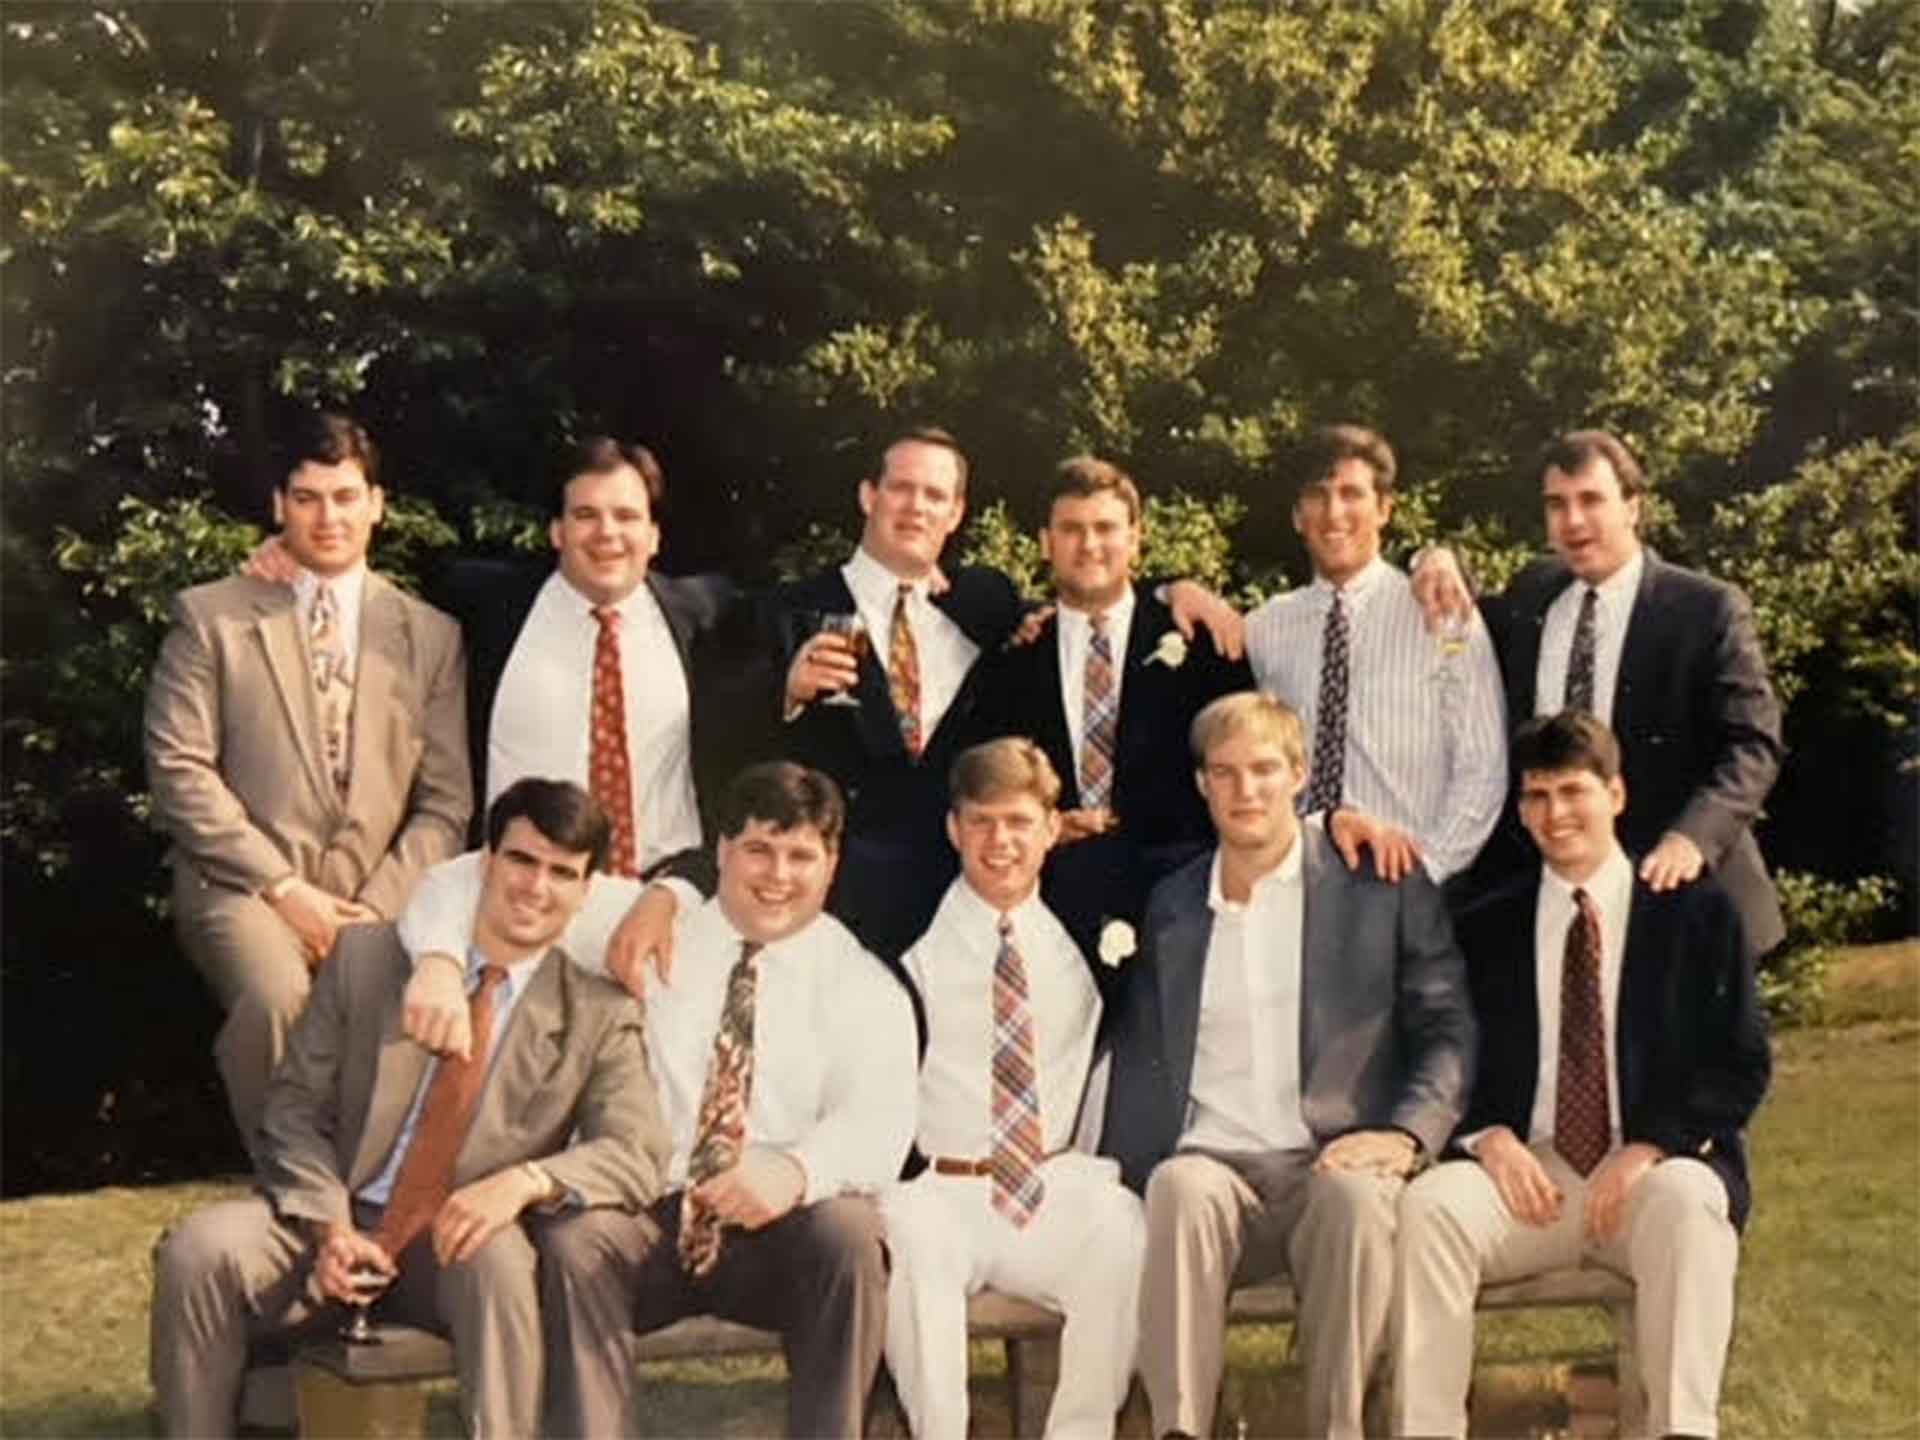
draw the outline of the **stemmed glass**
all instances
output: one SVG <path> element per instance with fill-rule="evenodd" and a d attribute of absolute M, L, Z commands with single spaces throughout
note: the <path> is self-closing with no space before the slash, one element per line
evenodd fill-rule
<path fill-rule="evenodd" d="M 871 648 L 871 638 L 862 617 L 856 612 L 824 613 L 821 618 L 820 633 L 840 636 L 844 639 L 852 654 L 856 667 L 863 663 Z M 825 705 L 855 707 L 861 703 L 851 688 L 835 691 L 820 702 Z"/>
<path fill-rule="evenodd" d="M 353 1267 L 352 1276 L 355 1283 L 355 1297 L 349 1304 L 349 1315 L 338 1332 L 340 1340 L 351 1345 L 377 1345 L 383 1343 L 382 1337 L 370 1321 L 370 1308 L 390 1282 L 390 1278 L 373 1266 L 365 1263 Z"/>

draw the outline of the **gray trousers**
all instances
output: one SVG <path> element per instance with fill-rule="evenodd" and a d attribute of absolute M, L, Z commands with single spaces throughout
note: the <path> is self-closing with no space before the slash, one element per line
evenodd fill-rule
<path fill-rule="evenodd" d="M 789 1373 L 787 1432 L 795 1437 L 857 1437 L 882 1354 L 887 1310 L 887 1270 L 878 1209 L 865 1198 L 842 1196 L 802 1206 L 755 1232 L 728 1226 L 716 1270 L 697 1281 L 685 1276 L 676 1253 L 681 1197 L 677 1190 L 640 1215 L 596 1209 L 561 1218 L 540 1231 L 541 1293 L 549 1356 L 548 1437 L 618 1437 L 637 1433 L 634 1402 L 638 1378 L 631 1352 L 631 1339 L 689 1315 L 708 1314 L 781 1333 Z"/>
<path fill-rule="evenodd" d="M 151 1323 L 151 1374 L 166 1435 L 176 1437 L 232 1436 L 249 1346 L 267 1337 L 325 1333 L 341 1324 L 345 1309 L 321 1296 L 312 1280 L 313 1247 L 297 1230 L 278 1220 L 266 1200 L 258 1196 L 218 1203 L 195 1213 L 164 1237 L 156 1251 Z M 542 1364 L 534 1248 L 520 1224 L 507 1225 L 472 1260 L 442 1268 L 424 1236 L 401 1256 L 402 1275 L 373 1308 L 375 1316 L 421 1326 L 450 1337 L 455 1353 L 464 1428 L 470 1436 L 522 1440 L 538 1433 Z M 355 1205 L 355 1224 L 367 1232 L 378 1226 L 379 1208 Z"/>
<path fill-rule="evenodd" d="M 1160 1163 L 1150 1174 L 1146 1192 L 1148 1243 L 1141 1302 L 1141 1373 L 1151 1404 L 1154 1434 L 1210 1435 L 1223 1367 L 1227 1304 L 1233 1287 L 1288 1274 L 1298 1297 L 1297 1344 L 1305 1372 L 1308 1432 L 1314 1436 L 1360 1437 L 1367 1376 L 1384 1343 L 1392 1293 L 1396 1207 L 1404 1181 L 1371 1175 L 1311 1172 L 1313 1151 L 1291 1150 L 1247 1153 L 1181 1152 Z"/>

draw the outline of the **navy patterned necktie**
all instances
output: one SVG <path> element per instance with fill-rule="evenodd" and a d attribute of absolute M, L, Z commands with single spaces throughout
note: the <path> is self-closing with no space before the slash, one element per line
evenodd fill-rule
<path fill-rule="evenodd" d="M 1589 585 L 1582 599 L 1570 649 L 1563 699 L 1563 708 L 1595 713 L 1595 696 L 1597 591 Z"/>
<path fill-rule="evenodd" d="M 1348 694 L 1349 634 L 1347 613 L 1339 589 L 1335 589 L 1324 628 L 1323 655 L 1306 807 L 1309 812 L 1329 811 L 1338 806 L 1342 797 Z"/>

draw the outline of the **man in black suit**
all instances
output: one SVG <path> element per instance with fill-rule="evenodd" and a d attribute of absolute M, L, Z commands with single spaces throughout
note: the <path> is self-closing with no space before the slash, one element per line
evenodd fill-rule
<path fill-rule="evenodd" d="M 1194 716 L 1213 698 L 1254 685 L 1245 660 L 1224 660 L 1203 630 L 1188 643 L 1154 586 L 1133 580 L 1140 544 L 1141 498 L 1132 478 L 1108 461 L 1079 455 L 1056 470 L 1042 543 L 1059 604 L 1033 641 L 983 657 L 975 727 L 980 740 L 1021 734 L 1041 745 L 1062 781 L 1062 834 L 1045 871 L 1042 896 L 1086 956 L 1097 955 L 1103 921 L 1113 917 L 1137 927 L 1148 893 L 1160 879 L 1211 846 L 1207 809 L 1187 767 L 1179 763 Z M 1101 965 L 1095 972 L 1103 981 L 1115 972 Z"/>
<path fill-rule="evenodd" d="M 1320 829 L 1296 818 L 1295 801 L 1306 780 L 1306 745 L 1299 717 L 1268 695 L 1241 692 L 1213 702 L 1194 721 L 1191 750 L 1220 845 L 1163 880 L 1148 903 L 1139 953 L 1120 981 L 1101 1149 L 1119 1161 L 1126 1184 L 1145 1193 L 1149 1240 L 1141 1300 L 1141 1366 L 1157 1434 L 1210 1435 L 1230 1287 L 1287 1271 L 1298 1293 L 1309 1429 L 1314 1435 L 1359 1437 L 1366 1376 L 1385 1337 L 1392 1281 L 1396 1205 L 1405 1175 L 1443 1146 L 1465 1106 L 1476 1046 L 1463 968 L 1440 893 L 1417 865 L 1396 885 L 1346 867 Z"/>
<path fill-rule="evenodd" d="M 1395 1306 L 1396 1435 L 1464 1436 L 1476 1293 L 1481 1283 L 1593 1262 L 1634 1278 L 1638 1343 L 1653 1435 L 1715 1435 L 1719 1389 L 1731 1329 L 1738 1232 L 1751 1206 L 1743 1132 L 1769 1083 L 1770 1057 L 1765 1020 L 1734 905 L 1713 877 L 1666 890 L 1637 875 L 1615 829 L 1630 800 L 1621 778 L 1622 752 L 1607 728 L 1584 710 L 1528 720 L 1511 747 L 1521 816 L 1543 863 L 1463 916 L 1459 928 L 1481 1040 L 1480 1068 L 1457 1148 L 1471 1159 L 1441 1166 L 1412 1184 L 1402 1201 Z"/>
<path fill-rule="evenodd" d="M 1531 717 L 1578 705 L 1608 722 L 1621 747 L 1628 805 L 1619 825 L 1623 845 L 1641 857 L 1641 877 L 1658 890 L 1672 889 L 1710 869 L 1739 910 L 1750 955 L 1763 956 L 1785 938 L 1780 904 L 1751 829 L 1778 774 L 1783 752 L 1780 710 L 1770 684 L 1746 596 L 1728 584 L 1665 562 L 1638 539 L 1643 473 L 1627 446 L 1603 431 L 1566 433 L 1548 446 L 1539 463 L 1548 537 L 1557 558 L 1529 568 L 1483 607 L 1505 675 L 1511 733 Z M 1529 864 L 1529 850 L 1512 812 L 1483 857 L 1480 878 L 1494 883 Z M 1449 558 L 1435 555 L 1429 562 L 1458 578 Z M 1422 575 L 1423 591 L 1440 578 Z"/>

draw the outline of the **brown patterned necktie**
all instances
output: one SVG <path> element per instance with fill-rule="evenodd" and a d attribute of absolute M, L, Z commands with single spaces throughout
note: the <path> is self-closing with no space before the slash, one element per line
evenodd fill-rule
<path fill-rule="evenodd" d="M 433 1221 L 451 1192 L 453 1171 L 486 1078 L 492 1038 L 495 992 L 508 976 L 506 967 L 490 963 L 482 969 L 480 981 L 470 1000 L 471 1055 L 465 1060 L 449 1055 L 440 1058 L 396 1177 L 375 1239 L 395 1260 Z"/>
<path fill-rule="evenodd" d="M 721 1222 L 716 1212 L 693 1196 L 696 1185 L 737 1165 L 745 1145 L 747 1107 L 750 1103 L 753 1071 L 757 970 L 754 961 L 762 947 L 759 941 L 742 941 L 740 956 L 729 973 L 722 1012 L 700 1106 L 680 1220 L 678 1251 L 683 1270 L 697 1279 L 713 1271 L 721 1250 Z"/>
<path fill-rule="evenodd" d="M 1306 806 L 1308 812 L 1330 811 L 1339 805 L 1343 792 L 1345 735 L 1348 703 L 1349 621 L 1339 589 L 1335 588 L 1323 632 L 1323 655 L 1311 756 L 1310 777 Z"/>
<path fill-rule="evenodd" d="M 1579 1175 L 1588 1176 L 1610 1148 L 1611 1128 L 1600 977 L 1601 941 L 1598 912 L 1585 889 L 1574 890 L 1575 913 L 1566 936 L 1563 964 L 1558 1065 L 1554 1129 L 1555 1146 Z"/>
<path fill-rule="evenodd" d="M 631 877 L 639 874 L 619 638 L 620 612 L 613 606 L 596 606 L 592 612 L 599 628 L 594 652 L 590 720 L 589 791 L 611 820 L 613 836 L 610 872 Z"/>
<path fill-rule="evenodd" d="M 908 616 L 908 605 L 913 586 L 904 583 L 899 585 L 890 627 L 888 662 L 889 687 L 904 745 L 910 756 L 916 759 L 922 754 L 924 743 L 921 715 L 921 677 L 916 645 Z"/>
<path fill-rule="evenodd" d="M 1084 673 L 1083 731 L 1078 788 L 1080 805 L 1089 808 L 1107 808 L 1112 800 L 1117 723 L 1117 698 L 1115 694 L 1112 649 L 1104 612 L 1089 615 L 1090 637 Z"/>
<path fill-rule="evenodd" d="M 309 618 L 309 650 L 311 671 L 317 697 L 327 769 L 342 800 L 346 798 L 350 778 L 353 677 L 346 652 L 336 596 L 332 587 L 323 580 L 316 590 Z"/>

